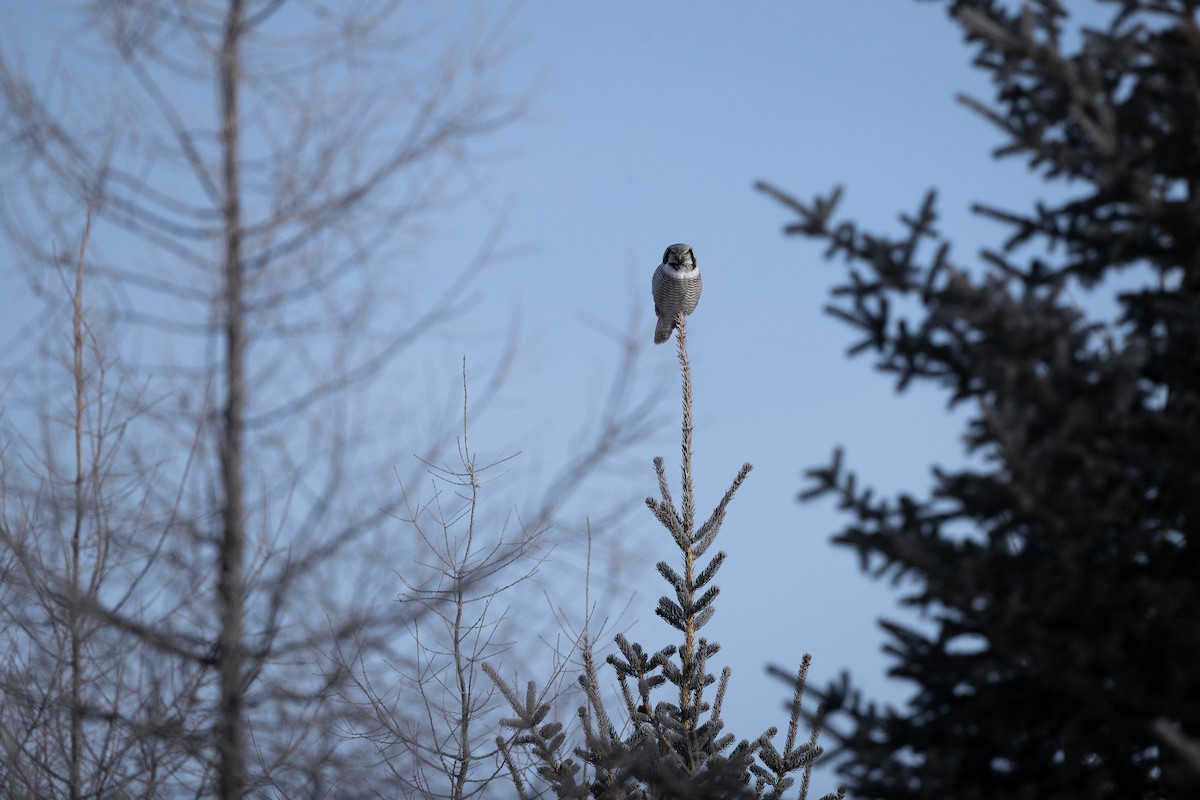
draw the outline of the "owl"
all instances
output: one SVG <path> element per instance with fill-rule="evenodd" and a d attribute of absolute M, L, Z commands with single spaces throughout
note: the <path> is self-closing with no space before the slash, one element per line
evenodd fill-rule
<path fill-rule="evenodd" d="M 696 307 L 702 290 L 701 276 L 693 250 L 688 244 L 678 243 L 667 246 L 662 262 L 652 276 L 652 291 L 657 319 L 653 342 L 660 344 L 667 341 L 676 325 L 677 314 L 690 315 Z"/>

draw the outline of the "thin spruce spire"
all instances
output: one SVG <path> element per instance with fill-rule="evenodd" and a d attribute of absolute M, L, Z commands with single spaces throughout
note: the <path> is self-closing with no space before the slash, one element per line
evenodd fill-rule
<path fill-rule="evenodd" d="M 782 753 L 770 741 L 779 731 L 773 726 L 751 741 L 725 732 L 722 711 L 732 672 L 725 666 L 718 677 L 707 670 L 720 645 L 698 635 L 714 614 L 719 589 L 713 581 L 726 556 L 722 550 L 703 560 L 725 521 L 727 508 L 753 466 L 745 462 L 707 520 L 696 527 L 693 466 L 693 388 L 685 317 L 676 318 L 677 351 L 682 383 L 681 484 L 680 507 L 675 505 L 661 455 L 653 460 L 660 497 L 646 497 L 646 505 L 680 550 L 681 570 L 661 560 L 655 567 L 673 591 L 659 598 L 655 613 L 683 635 L 682 641 L 651 653 L 622 634 L 615 635 L 616 651 L 604 660 L 616 673 L 625 722 L 608 712 L 590 643 L 585 643 L 579 681 L 585 698 L 576 715 L 582 730 L 581 742 L 571 750 L 560 723 L 546 721 L 551 709 L 530 684 L 523 698 L 488 665 L 483 665 L 517 715 L 502 722 L 513 734 L 495 740 L 521 797 L 530 796 L 529 770 L 520 770 L 513 748 L 523 748 L 533 761 L 533 771 L 555 797 L 576 799 L 729 798 L 780 797 L 797 783 L 791 775 L 798 772 L 802 780 L 798 800 L 806 799 L 814 759 L 820 754 L 816 726 L 809 741 L 796 746 L 797 731 L 802 717 L 800 708 L 810 656 L 805 655 L 795 683 L 787 737 Z M 672 683 L 675 702 L 655 701 L 655 691 Z M 716 683 L 711 701 L 706 692 Z M 842 797 L 840 792 L 822 800 Z"/>

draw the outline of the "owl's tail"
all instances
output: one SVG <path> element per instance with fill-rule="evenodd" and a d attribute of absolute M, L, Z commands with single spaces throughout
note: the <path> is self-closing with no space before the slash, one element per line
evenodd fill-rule
<path fill-rule="evenodd" d="M 671 317 L 664 316 L 658 317 L 654 335 L 654 344 L 660 344 L 665 343 L 670 337 L 676 321 Z"/>

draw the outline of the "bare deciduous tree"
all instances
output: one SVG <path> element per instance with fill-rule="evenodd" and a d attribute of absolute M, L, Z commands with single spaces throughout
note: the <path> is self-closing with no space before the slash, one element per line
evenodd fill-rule
<path fill-rule="evenodd" d="M 482 666 L 508 661 L 525 666 L 539 659 L 529 640 L 543 626 L 536 620 L 557 615 L 541 613 L 544 587 L 538 577 L 554 550 L 550 524 L 555 496 L 549 495 L 526 516 L 514 510 L 505 514 L 490 513 L 491 497 L 516 455 L 484 461 L 470 440 L 466 366 L 464 361 L 463 426 L 456 455 L 457 466 L 426 463 L 430 488 L 423 500 L 405 486 L 403 511 L 398 517 L 406 532 L 420 542 L 421 555 L 399 572 L 400 602 L 420 609 L 408 621 L 407 647 L 396 650 L 385 664 L 371 663 L 372 655 L 357 651 L 340 654 L 352 681 L 343 696 L 362 712 L 354 735 L 372 745 L 382 766 L 375 789 L 391 788 L 406 797 L 463 799 L 472 797 L 508 796 L 507 780 L 495 781 L 504 767 L 495 741 L 505 705 Z M 563 638 L 546 640 L 543 654 L 551 661 L 550 699 L 571 691 L 567 682 L 581 637 L 569 633 Z M 586 462 L 613 444 L 602 434 L 579 459 Z"/>
<path fill-rule="evenodd" d="M 381 777 L 376 749 L 359 737 L 365 704 L 345 704 L 352 668 L 386 664 L 429 603 L 395 603 L 393 575 L 419 551 L 393 528 L 406 506 L 385 470 L 413 451 L 432 464 L 452 434 L 451 420 L 399 368 L 429 337 L 467 323 L 473 286 L 502 252 L 497 229 L 483 235 L 477 255 L 462 268 L 422 267 L 420 248 L 430 221 L 446 206 L 476 140 L 515 119 L 522 105 L 498 92 L 492 77 L 505 48 L 500 29 L 481 25 L 465 42 L 449 39 L 430 20 L 400 18 L 393 3 L 366 2 L 346 11 L 265 0 L 108 1 L 87 3 L 88 24 L 62 59 L 68 79 L 42 82 L 7 55 L 0 56 L 0 136 L 6 144 L 0 212 L 9 243 L 20 253 L 28 285 L 43 304 L 23 332 L 45 345 L 16 359 L 5 401 L 0 463 L 3 672 L 0 676 L 0 779 L 10 792 L 32 796 L 358 796 Z M 650 415 L 631 399 L 626 360 L 593 443 L 550 487 L 514 546 L 527 549 L 586 475 L 645 432 Z M 65 296 L 74 322 L 65 383 L 47 367 L 61 329 Z M 488 392 L 503 382 L 516 335 L 494 351 Z M 89 218 L 72 289 L 61 256 Z"/>

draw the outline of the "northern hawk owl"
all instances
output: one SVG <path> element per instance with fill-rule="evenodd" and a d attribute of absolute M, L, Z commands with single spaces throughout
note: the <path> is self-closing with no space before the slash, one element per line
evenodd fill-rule
<path fill-rule="evenodd" d="M 701 276 L 693 250 L 688 244 L 676 243 L 666 248 L 662 262 L 653 274 L 652 291 L 657 319 L 653 342 L 659 344 L 667 341 L 676 325 L 677 314 L 689 315 L 696 308 L 702 289 Z"/>

